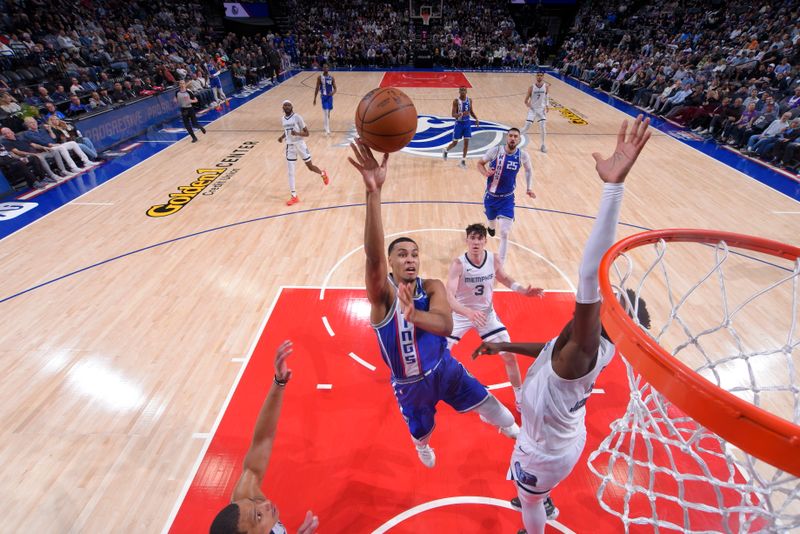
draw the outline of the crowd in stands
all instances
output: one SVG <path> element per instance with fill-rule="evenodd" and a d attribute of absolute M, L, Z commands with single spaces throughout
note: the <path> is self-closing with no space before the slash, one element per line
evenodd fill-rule
<path fill-rule="evenodd" d="M 743 0 L 710 3 L 703 0 L 674 0 L 666 3 L 652 2 L 635 9 L 627 2 L 602 0 L 584 5 L 579 13 L 571 36 L 565 42 L 557 62 L 561 71 L 642 108 L 645 112 L 660 116 L 710 139 L 797 173 L 800 163 L 800 3 L 784 0 L 766 0 L 755 5 Z"/>
<path fill-rule="evenodd" d="M 438 65 L 457 68 L 514 67 L 527 67 L 538 63 L 537 52 L 538 38 L 524 42 L 516 31 L 505 0 L 467 0 L 463 2 L 444 2 L 442 18 L 434 18 L 429 26 L 424 26 L 420 18 L 412 19 L 407 0 L 397 0 L 373 2 L 366 0 L 292 0 L 288 3 L 293 25 L 298 35 L 298 60 L 301 66 L 314 68 L 326 63 L 334 67 L 343 68 L 372 66 L 386 68 L 406 65 L 412 62 L 417 43 L 427 47 Z"/>
<path fill-rule="evenodd" d="M 84 157 L 98 158 L 91 143 L 71 126 L 70 121 L 82 115 L 104 111 L 165 90 L 174 90 L 178 81 L 184 79 L 203 105 L 219 104 L 210 88 L 211 77 L 228 67 L 231 71 L 236 85 L 240 87 L 275 77 L 288 66 L 295 41 L 293 36 L 271 34 L 247 38 L 232 34 L 218 35 L 208 26 L 201 6 L 188 0 L 79 0 L 71 4 L 52 0 L 0 0 L 0 124 L 3 128 L 0 168 L 11 173 L 13 178 L 39 188 L 69 172 L 77 171 Z M 58 156 L 39 157 L 46 146 L 37 142 L 23 150 L 20 143 L 30 135 L 29 118 L 33 118 L 53 143 L 64 144 L 65 131 L 73 144 L 65 151 L 56 151 Z M 59 121 L 58 126 L 51 122 L 52 116 Z M 26 170 L 21 170 L 20 161 L 25 163 Z"/>

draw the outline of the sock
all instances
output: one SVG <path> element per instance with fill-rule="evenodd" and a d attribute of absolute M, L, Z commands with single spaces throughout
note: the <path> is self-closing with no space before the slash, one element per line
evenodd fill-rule
<path fill-rule="evenodd" d="M 486 422 L 500 428 L 506 428 L 515 424 L 515 419 L 511 412 L 492 395 L 490 394 L 488 399 L 478 406 L 475 410 Z"/>
<path fill-rule="evenodd" d="M 532 495 L 518 487 L 518 494 L 522 507 L 523 523 L 528 534 L 543 534 L 545 531 L 545 526 L 547 521 L 546 512 L 543 503 L 547 495 Z"/>
<path fill-rule="evenodd" d="M 323 110 L 324 128 L 325 132 L 328 134 L 330 130 L 329 125 L 329 117 L 330 111 L 328 110 Z"/>
<path fill-rule="evenodd" d="M 505 218 L 500 218 L 499 223 L 499 232 L 500 242 L 498 254 L 502 263 L 505 264 L 507 255 L 508 244 L 508 240 L 513 222 L 512 220 Z"/>
<path fill-rule="evenodd" d="M 287 161 L 289 186 L 292 196 L 296 196 L 296 192 L 295 187 L 296 187 L 295 180 L 295 171 L 296 161 Z"/>

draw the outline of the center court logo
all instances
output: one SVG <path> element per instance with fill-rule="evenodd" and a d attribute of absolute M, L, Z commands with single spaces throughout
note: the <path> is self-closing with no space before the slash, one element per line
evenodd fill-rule
<path fill-rule="evenodd" d="M 443 149 L 451 142 L 456 120 L 454 118 L 429 115 L 418 115 L 417 131 L 411 143 L 400 151 L 417 156 L 435 158 L 441 158 Z M 467 158 L 478 158 L 483 156 L 485 152 L 494 147 L 503 145 L 506 131 L 512 126 L 482 119 L 478 128 L 473 125 Z M 346 146 L 356 138 L 356 131 L 353 127 L 346 142 L 339 146 Z M 450 150 L 453 155 L 460 157 L 463 149 L 458 146 Z M 528 142 L 526 137 L 523 133 L 520 146 L 524 146 Z"/>

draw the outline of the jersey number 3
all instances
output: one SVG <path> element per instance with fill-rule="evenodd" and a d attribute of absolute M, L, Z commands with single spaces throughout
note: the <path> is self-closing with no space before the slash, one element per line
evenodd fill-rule
<path fill-rule="evenodd" d="M 479 285 L 475 286 L 475 290 L 474 295 L 476 296 L 480 296 L 484 294 L 484 285 L 480 284 L 482 285 Z"/>

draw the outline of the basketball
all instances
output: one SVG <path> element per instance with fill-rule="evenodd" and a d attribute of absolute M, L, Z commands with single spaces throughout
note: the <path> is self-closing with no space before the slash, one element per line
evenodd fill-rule
<path fill-rule="evenodd" d="M 379 152 L 389 153 L 399 151 L 409 143 L 416 133 L 417 121 L 417 112 L 413 102 L 406 94 L 395 88 L 379 88 L 371 91 L 363 97 L 356 110 L 355 121 L 357 131 L 360 138 L 368 147 Z"/>

